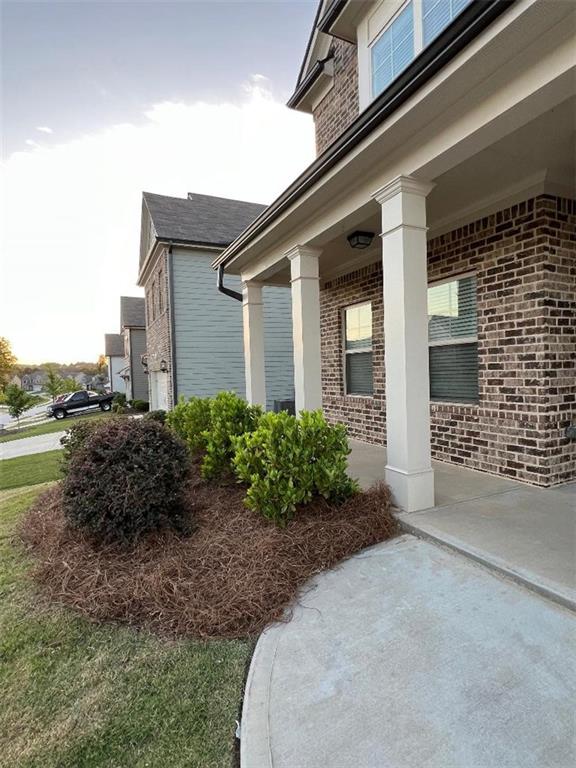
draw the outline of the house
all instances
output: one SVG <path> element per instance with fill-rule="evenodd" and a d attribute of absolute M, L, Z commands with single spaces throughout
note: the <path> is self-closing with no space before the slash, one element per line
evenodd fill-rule
<path fill-rule="evenodd" d="M 233 390 L 244 397 L 246 390 L 244 365 L 241 281 L 236 277 L 227 288 L 240 302 L 214 291 L 214 274 L 210 263 L 263 211 L 263 206 L 247 202 L 191 193 L 185 198 L 143 193 L 139 285 L 144 287 L 146 300 L 147 362 L 150 384 L 151 408 L 170 409 L 180 396 L 211 396 L 222 390 Z M 263 326 L 263 343 L 266 349 L 266 364 L 261 373 L 267 388 L 251 398 L 271 409 L 278 400 L 293 400 L 291 302 L 289 289 L 270 285 L 258 296 L 260 320 Z"/>
<path fill-rule="evenodd" d="M 146 355 L 146 332 L 145 301 L 143 297 L 131 297 L 121 296 L 120 301 L 120 324 L 124 350 L 124 365 L 122 370 L 119 374 L 125 382 L 125 392 L 128 400 L 149 400 L 148 381 L 144 364 Z"/>
<path fill-rule="evenodd" d="M 8 384 L 16 386 L 19 388 L 22 388 L 22 380 L 20 376 L 16 374 L 14 374 L 10 379 L 8 383 Z"/>
<path fill-rule="evenodd" d="M 46 379 L 46 372 L 42 370 L 38 369 L 25 374 L 21 377 L 22 385 L 22 389 L 29 392 L 42 392 Z"/>
<path fill-rule="evenodd" d="M 122 372 L 125 366 L 124 357 L 124 338 L 122 334 L 105 334 L 105 356 L 107 361 L 109 384 L 111 391 L 125 394 L 126 390 L 126 383 L 122 376 Z"/>
<path fill-rule="evenodd" d="M 320 4 L 290 107 L 313 115 L 318 153 L 316 160 L 213 262 L 213 267 L 245 282 L 244 331 L 256 351 L 263 348 L 257 303 L 250 300 L 267 282 L 291 286 L 294 338 L 296 410 L 322 407 L 330 420 L 347 423 L 351 436 L 387 447 L 385 476 L 400 506 L 409 511 L 434 506 L 433 459 L 546 487 L 576 479 L 575 407 L 576 381 L 575 4 L 562 2 L 485 0 L 334 1 Z M 262 361 L 257 354 L 245 360 L 254 392 L 262 388 Z"/>

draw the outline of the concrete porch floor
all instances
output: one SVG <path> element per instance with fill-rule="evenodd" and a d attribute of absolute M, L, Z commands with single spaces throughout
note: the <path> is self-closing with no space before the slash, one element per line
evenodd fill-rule
<path fill-rule="evenodd" d="M 545 489 L 440 462 L 432 462 L 435 473 L 435 507 L 416 513 L 398 513 L 405 528 L 412 533 L 448 546 L 550 598 L 576 610 L 576 482 Z M 384 478 L 386 455 L 385 448 L 350 440 L 352 451 L 349 457 L 349 472 L 365 488 Z"/>

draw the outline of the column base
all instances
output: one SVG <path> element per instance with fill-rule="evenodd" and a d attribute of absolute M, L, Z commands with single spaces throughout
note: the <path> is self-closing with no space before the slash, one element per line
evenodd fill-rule
<path fill-rule="evenodd" d="M 407 512 L 412 512 L 426 509 L 434 506 L 434 471 L 431 469 L 419 472 L 410 473 L 387 465 L 385 471 L 386 481 L 393 495 L 396 505 Z"/>

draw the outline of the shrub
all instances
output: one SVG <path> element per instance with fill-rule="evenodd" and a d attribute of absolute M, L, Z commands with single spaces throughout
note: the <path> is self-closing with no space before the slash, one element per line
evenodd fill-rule
<path fill-rule="evenodd" d="M 129 400 L 129 404 L 132 409 L 141 412 L 147 412 L 149 409 L 149 405 L 148 401 L 143 400 L 139 399 L 134 399 L 130 401 Z"/>
<path fill-rule="evenodd" d="M 166 424 L 182 439 L 186 442 L 192 454 L 196 455 L 204 452 L 206 448 L 206 433 L 210 427 L 210 398 L 192 397 L 187 401 L 182 397 L 177 405 L 167 415 Z"/>
<path fill-rule="evenodd" d="M 233 392 L 221 392 L 215 397 L 210 400 L 210 427 L 205 433 L 206 440 L 205 453 L 202 465 L 202 474 L 205 479 L 214 479 L 219 478 L 232 471 L 232 462 L 234 455 L 234 438 L 253 431 L 262 415 L 262 410 L 260 406 L 252 406 Z"/>
<path fill-rule="evenodd" d="M 164 424 L 166 420 L 167 414 L 165 410 L 159 409 L 157 410 L 150 411 L 143 416 L 143 420 L 152 420 Z"/>
<path fill-rule="evenodd" d="M 248 507 L 283 525 L 292 517 L 298 505 L 307 504 L 318 494 L 333 502 L 342 501 L 359 490 L 357 483 L 348 477 L 346 458 L 350 451 L 344 425 L 328 425 L 321 411 L 302 412 L 299 419 L 285 412 L 265 414 L 260 420 L 256 430 L 238 437 L 234 440 L 235 452 L 233 463 L 237 478 L 249 486 L 245 502 Z"/>
<path fill-rule="evenodd" d="M 127 399 L 125 393 L 116 392 L 114 395 L 113 399 L 113 403 L 121 406 L 125 406 L 127 403 Z"/>
<path fill-rule="evenodd" d="M 93 421 L 89 420 L 80 420 L 69 428 L 66 431 L 60 442 L 63 448 L 61 463 L 64 474 L 68 472 L 68 467 L 72 458 L 84 445 L 87 439 L 92 433 L 96 429 L 104 423 L 97 420 Z"/>
<path fill-rule="evenodd" d="M 163 426 L 152 420 L 121 419 L 103 422 L 87 435 L 78 439 L 69 456 L 67 471 L 62 484 L 62 498 L 63 510 L 70 524 L 91 533 L 101 542 L 114 541 L 131 542 L 145 533 L 169 524 L 179 530 L 186 530 L 182 507 L 184 484 L 189 468 L 188 452 L 183 442 Z"/>

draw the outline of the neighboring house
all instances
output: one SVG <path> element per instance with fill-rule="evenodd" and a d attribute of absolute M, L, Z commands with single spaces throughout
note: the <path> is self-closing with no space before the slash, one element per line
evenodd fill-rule
<path fill-rule="evenodd" d="M 109 384 L 111 391 L 125 394 L 126 390 L 126 382 L 122 377 L 122 373 L 125 367 L 124 354 L 124 338 L 122 334 L 105 334 L 105 356 L 107 361 Z"/>
<path fill-rule="evenodd" d="M 434 505 L 432 458 L 546 487 L 576 479 L 576 445 L 568 428 L 575 421 L 576 381 L 575 4 L 537 0 L 497 1 L 440 0 L 368 2 L 321 2 L 290 107 L 313 114 L 319 157 L 212 264 L 251 282 L 292 285 L 296 409 L 322 407 L 330 420 L 346 422 L 353 437 L 387 445 L 386 477 L 400 506 L 412 511 Z M 245 309 L 245 333 L 262 349 L 257 307 Z M 252 379 L 261 378 L 262 360 L 247 359 Z"/>
<path fill-rule="evenodd" d="M 124 365 L 120 375 L 124 379 L 126 396 L 128 400 L 135 399 L 149 401 L 148 380 L 145 366 L 146 350 L 146 332 L 145 301 L 144 297 L 128 297 L 122 296 L 120 300 L 120 323 L 124 349 Z"/>
<path fill-rule="evenodd" d="M 214 291 L 215 276 L 210 263 L 263 209 L 262 205 L 191 193 L 186 199 L 143 193 L 139 284 L 145 288 L 146 304 L 147 360 L 150 383 L 151 408 L 170 409 L 180 396 L 209 396 L 223 390 L 233 390 L 244 397 L 246 390 L 243 348 L 242 304 Z M 266 369 L 262 372 L 267 388 L 259 393 L 258 401 L 272 409 L 276 400 L 293 400 L 292 349 L 290 295 L 286 287 L 266 287 L 259 304 L 266 348 Z M 243 288 L 237 278 L 228 287 L 239 293 Z"/>
<path fill-rule="evenodd" d="M 16 374 L 14 374 L 10 379 L 8 383 L 11 385 L 14 385 L 20 388 L 22 388 L 22 381 L 21 377 Z"/>
<path fill-rule="evenodd" d="M 41 370 L 37 370 L 23 375 L 21 379 L 22 381 L 22 389 L 31 392 L 41 392 L 44 386 L 46 379 L 46 372 Z"/>

